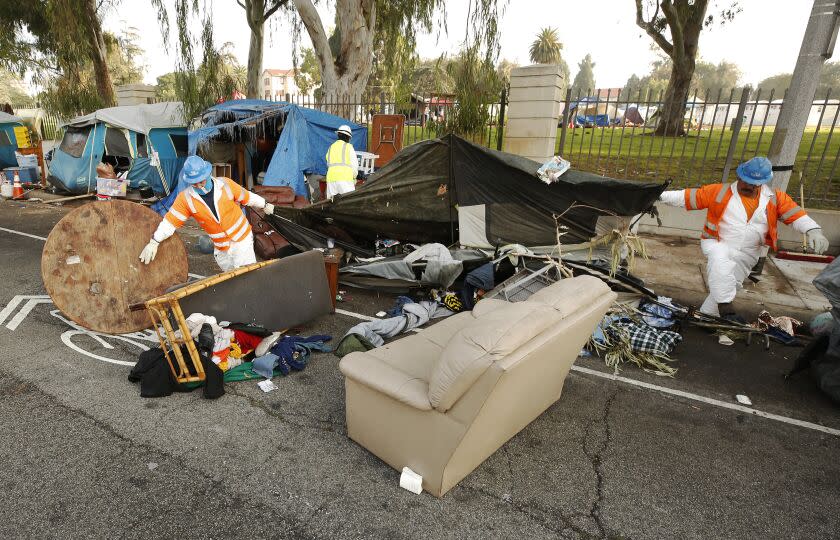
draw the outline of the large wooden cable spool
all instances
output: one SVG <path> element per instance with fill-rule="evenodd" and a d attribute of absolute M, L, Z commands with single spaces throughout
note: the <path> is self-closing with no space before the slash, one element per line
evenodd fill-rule
<path fill-rule="evenodd" d="M 131 311 L 129 306 L 164 294 L 171 286 L 188 281 L 188 259 L 183 242 L 175 235 L 160 244 L 155 260 L 146 266 L 139 259 L 139 255 L 161 221 L 161 217 L 151 210 L 139 204 L 121 200 L 89 203 L 70 212 L 60 220 L 49 234 L 42 253 L 41 270 L 45 288 L 55 304 L 68 318 L 85 328 L 99 332 L 115 334 L 134 332 L 151 327 L 151 321 L 146 311 Z"/>

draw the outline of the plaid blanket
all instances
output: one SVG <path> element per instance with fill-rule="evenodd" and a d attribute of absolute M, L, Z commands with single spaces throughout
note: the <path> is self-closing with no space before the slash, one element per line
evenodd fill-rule
<path fill-rule="evenodd" d="M 633 351 L 642 353 L 669 354 L 678 343 L 682 341 L 682 336 L 676 332 L 658 329 L 626 319 L 621 319 L 613 322 L 606 327 L 605 332 L 611 339 L 616 340 L 627 337 Z"/>

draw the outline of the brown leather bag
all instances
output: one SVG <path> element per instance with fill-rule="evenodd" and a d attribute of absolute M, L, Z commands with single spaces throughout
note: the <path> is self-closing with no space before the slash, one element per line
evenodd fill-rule
<path fill-rule="evenodd" d="M 262 259 L 271 259 L 283 257 L 298 252 L 289 242 L 268 223 L 262 210 L 246 207 L 246 216 L 253 230 L 255 252 Z M 292 206 L 295 201 L 295 195 L 292 188 L 284 186 L 254 186 L 253 192 L 265 198 L 267 202 L 279 206 Z"/>

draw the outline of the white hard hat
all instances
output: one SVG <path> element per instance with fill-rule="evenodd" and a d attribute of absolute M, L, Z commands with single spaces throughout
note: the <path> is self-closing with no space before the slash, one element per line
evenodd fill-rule
<path fill-rule="evenodd" d="M 352 132 L 351 128 L 347 125 L 341 125 L 336 131 L 337 134 L 345 134 L 349 136 L 352 136 Z"/>

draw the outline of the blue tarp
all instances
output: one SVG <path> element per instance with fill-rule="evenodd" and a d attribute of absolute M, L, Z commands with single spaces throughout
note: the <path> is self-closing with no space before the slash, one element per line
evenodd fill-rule
<path fill-rule="evenodd" d="M 576 115 L 575 120 L 575 124 L 579 126 L 588 126 L 609 127 L 611 124 L 611 120 L 608 114 L 600 114 L 596 115 Z"/>
<path fill-rule="evenodd" d="M 600 114 L 576 114 L 574 118 L 574 122 L 576 126 L 588 126 L 609 127 L 613 121 L 608 114 L 602 113 Z M 609 105 L 606 101 L 597 97 L 584 97 L 578 101 L 570 104 L 569 111 L 576 111 L 579 107 L 589 112 L 594 112 Z M 591 111 L 593 104 L 595 111 Z"/>
<path fill-rule="evenodd" d="M 277 145 L 265 175 L 264 186 L 291 186 L 297 195 L 309 196 L 304 174 L 326 174 L 327 165 L 325 157 L 329 147 L 336 139 L 335 131 L 343 124 L 350 126 L 352 133 L 351 142 L 356 150 L 363 151 L 367 150 L 367 128 L 354 123 L 338 116 L 284 102 L 275 102 L 260 100 L 232 100 L 209 108 L 203 115 L 204 126 L 189 133 L 189 151 L 191 155 L 198 153 L 200 146 L 224 133 L 234 134 L 242 130 L 254 130 L 259 116 L 266 118 L 284 114 L 283 127 Z M 177 188 L 169 197 L 158 202 L 152 208 L 163 215 L 170 207 L 178 193 L 186 187 L 180 181 Z"/>

